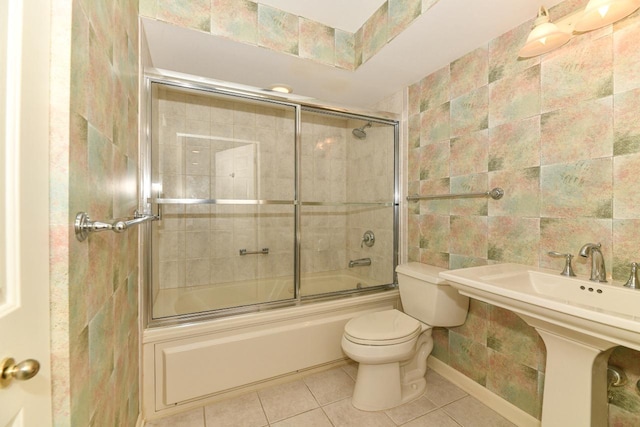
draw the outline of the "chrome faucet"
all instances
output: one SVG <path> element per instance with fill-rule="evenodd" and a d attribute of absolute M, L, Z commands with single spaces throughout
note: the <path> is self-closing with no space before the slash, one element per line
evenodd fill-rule
<path fill-rule="evenodd" d="M 601 250 L 601 244 L 586 243 L 580 250 L 579 255 L 586 258 L 591 256 L 591 273 L 590 280 L 596 282 L 607 282 L 606 277 L 606 272 L 604 260 Z"/>
<path fill-rule="evenodd" d="M 370 266 L 371 264 L 371 259 L 369 258 L 360 258 L 362 259 L 350 260 L 349 263 L 349 268 L 355 267 L 358 266 Z"/>

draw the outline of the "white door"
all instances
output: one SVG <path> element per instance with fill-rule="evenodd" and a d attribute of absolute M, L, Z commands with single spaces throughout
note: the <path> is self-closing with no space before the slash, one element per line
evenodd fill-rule
<path fill-rule="evenodd" d="M 3 372 L 0 376 L 0 427 L 10 426 L 43 427 L 51 425 L 51 396 L 49 311 L 48 236 L 49 210 L 48 206 L 49 74 L 50 6 L 48 0 L 0 0 L 0 365 Z M 5 362 L 11 357 L 18 363 L 31 359 L 40 362 L 40 371 L 32 379 L 10 380 L 11 364 Z M 15 376 L 28 378 L 29 363 L 17 366 L 21 369 Z"/>

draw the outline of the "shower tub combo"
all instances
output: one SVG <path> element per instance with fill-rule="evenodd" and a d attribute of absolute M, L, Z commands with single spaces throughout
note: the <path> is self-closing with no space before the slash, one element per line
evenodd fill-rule
<path fill-rule="evenodd" d="M 161 218 L 142 229 L 143 319 L 143 410 L 145 419 L 153 419 L 251 389 L 279 379 L 345 362 L 340 342 L 345 323 L 356 315 L 398 307 L 398 293 L 394 269 L 398 262 L 398 123 L 392 115 L 353 112 L 275 97 L 265 91 L 230 90 L 217 84 L 198 82 L 164 74 L 146 76 L 147 103 L 143 107 L 147 121 L 142 153 L 142 201 L 146 211 Z"/>

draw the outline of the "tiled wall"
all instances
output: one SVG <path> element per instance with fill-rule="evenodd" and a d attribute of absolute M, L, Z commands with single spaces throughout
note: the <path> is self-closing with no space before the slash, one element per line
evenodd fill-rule
<path fill-rule="evenodd" d="M 137 206 L 137 169 L 138 39 L 138 1 L 96 2 L 88 0 L 56 2 L 53 11 L 54 45 L 53 50 L 54 87 L 59 96 L 53 100 L 51 149 L 52 343 L 54 422 L 55 426 L 134 426 L 138 416 L 138 366 L 139 346 L 138 323 L 137 231 L 133 229 L 118 235 L 109 232 L 90 236 L 87 242 L 78 242 L 73 234 L 72 225 L 77 212 L 86 210 L 94 220 L 105 220 L 130 215 Z"/>
<path fill-rule="evenodd" d="M 409 193 L 431 194 L 483 191 L 498 186 L 506 190 L 503 200 L 469 200 L 421 202 L 409 206 L 409 259 L 452 268 L 503 262 L 515 262 L 562 270 L 563 260 L 549 258 L 548 250 L 577 254 L 584 242 L 601 242 L 609 276 L 623 282 L 629 275 L 629 262 L 640 260 L 640 206 L 637 202 L 637 175 L 640 161 L 640 11 L 612 26 L 577 36 L 565 46 L 541 57 L 520 60 L 517 54 L 531 27 L 531 22 L 524 23 L 426 77 L 409 87 Z M 437 330 L 434 355 L 532 415 L 540 417 L 545 350 L 536 332 L 508 311 L 473 300 L 467 322 L 462 327 Z M 638 425 L 640 421 L 640 397 L 633 388 L 640 375 L 640 353 L 619 347 L 609 361 L 626 369 L 631 384 L 614 392 L 610 413 L 611 425 Z M 562 3 L 551 11 L 552 17 L 565 15 L 587 2 L 573 0 Z M 577 273 L 585 276 L 590 268 L 585 258 L 575 257 L 574 266 Z"/>
<path fill-rule="evenodd" d="M 367 61 L 396 36 L 405 29 L 418 17 L 436 4 L 439 0 L 386 0 L 355 34 L 335 28 L 250 0 L 195 0 L 191 1 L 157 0 L 140 0 L 140 15 L 184 27 L 206 32 L 240 42 L 254 45 L 349 70 L 354 70 Z"/>

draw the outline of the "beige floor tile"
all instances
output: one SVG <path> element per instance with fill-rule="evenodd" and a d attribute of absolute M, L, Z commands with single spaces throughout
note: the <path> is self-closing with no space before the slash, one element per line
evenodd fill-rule
<path fill-rule="evenodd" d="M 470 396 L 468 396 L 443 407 L 444 411 L 452 417 L 457 422 L 465 427 L 512 427 L 516 426 L 497 413 L 484 405 L 476 399 Z"/>
<path fill-rule="evenodd" d="M 351 399 L 348 398 L 325 406 L 324 405 L 323 409 L 335 427 L 395 427 L 395 423 L 382 411 L 376 412 L 371 412 L 361 411 L 353 407 L 351 403 Z"/>
<path fill-rule="evenodd" d="M 258 393 L 268 420 L 271 423 L 285 419 L 319 407 L 318 404 L 304 382 L 300 380 L 275 386 L 259 391 Z"/>
<path fill-rule="evenodd" d="M 397 425 L 403 424 L 413 419 L 420 417 L 437 408 L 435 404 L 423 396 L 422 397 L 392 409 L 385 411 L 385 412 Z"/>
<path fill-rule="evenodd" d="M 145 423 L 145 427 L 205 427 L 204 414 L 202 407 L 193 410 L 158 420 Z"/>
<path fill-rule="evenodd" d="M 207 426 L 226 427 L 260 427 L 267 426 L 268 423 L 261 404 L 256 392 L 226 400 L 209 405 L 204 408 L 206 422 Z"/>
<path fill-rule="evenodd" d="M 341 368 L 338 368 L 314 374 L 304 378 L 304 381 L 320 405 L 324 405 L 330 403 L 352 396 L 355 384 L 354 380 Z"/>
<path fill-rule="evenodd" d="M 467 396 L 468 394 L 432 370 L 430 368 L 427 372 L 426 377 L 427 387 L 424 396 L 440 407 Z"/>
<path fill-rule="evenodd" d="M 346 365 L 345 365 L 341 368 L 355 381 L 357 377 L 357 375 L 358 363 L 354 362 L 351 362 Z"/>
<path fill-rule="evenodd" d="M 332 424 L 322 409 L 319 408 L 287 419 L 270 425 L 272 427 L 332 427 Z"/>
<path fill-rule="evenodd" d="M 453 420 L 444 410 L 440 409 L 427 414 L 402 425 L 402 427 L 460 427 L 460 425 Z"/>

